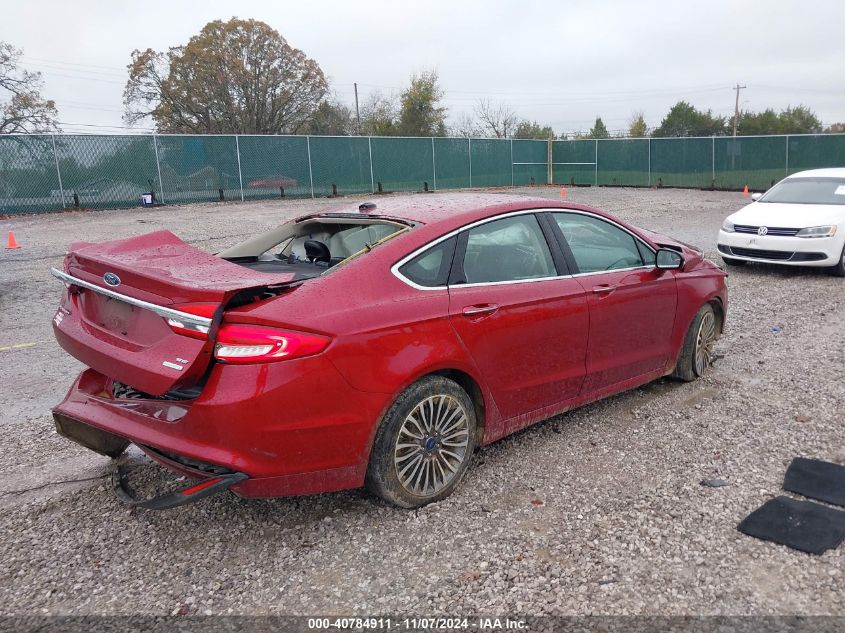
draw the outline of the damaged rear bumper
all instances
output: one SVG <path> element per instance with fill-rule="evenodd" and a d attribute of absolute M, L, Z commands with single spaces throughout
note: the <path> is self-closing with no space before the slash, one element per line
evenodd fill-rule
<path fill-rule="evenodd" d="M 264 398 L 254 387 L 269 380 L 267 375 L 252 376 L 250 372 L 262 372 L 262 366 L 225 367 L 227 378 L 253 387 L 243 396 L 233 398 L 231 389 L 219 389 L 221 368 L 214 369 L 200 397 L 193 400 L 172 400 L 115 398 L 111 393 L 111 379 L 89 368 L 80 374 L 64 399 L 53 410 L 58 433 L 90 449 L 113 458 L 121 454 L 130 442 L 137 444 L 150 457 L 173 471 L 207 482 L 211 491 L 201 496 L 228 489 L 242 497 L 271 497 L 321 493 L 363 486 L 374 426 L 386 397 L 382 394 L 367 394 L 352 389 L 338 374 L 308 372 L 304 375 L 317 384 L 286 385 L 291 396 L 282 412 L 278 408 L 279 397 Z M 166 500 L 166 508 L 181 504 L 182 498 Z M 117 475 L 116 491 L 123 488 Z M 144 506 L 132 498 L 132 504 Z"/>

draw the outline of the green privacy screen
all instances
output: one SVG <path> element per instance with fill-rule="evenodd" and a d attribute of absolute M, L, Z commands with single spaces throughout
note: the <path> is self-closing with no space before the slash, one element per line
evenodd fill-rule
<path fill-rule="evenodd" d="M 308 139 L 304 137 L 264 136 L 238 136 L 237 141 L 240 157 L 244 199 L 263 199 L 287 196 L 311 196 L 310 177 L 308 167 Z"/>
<path fill-rule="evenodd" d="M 533 140 L 513 139 L 513 185 L 541 185 L 547 183 L 548 141 Z"/>
<path fill-rule="evenodd" d="M 373 174 L 377 186 L 381 182 L 383 191 L 419 191 L 427 187 L 433 190 L 435 177 L 434 148 L 431 138 L 398 138 L 380 137 L 371 139 Z"/>
<path fill-rule="evenodd" d="M 651 183 L 660 186 L 687 187 L 710 187 L 712 179 L 712 146 L 713 142 L 711 138 L 656 138 L 649 141 L 651 148 Z"/>
<path fill-rule="evenodd" d="M 23 213 L 60 209 L 69 204 L 69 200 L 62 200 L 53 141 L 49 136 L 10 136 L 0 136 L 0 213 Z"/>
<path fill-rule="evenodd" d="M 596 156 L 597 142 L 593 140 L 573 140 L 571 141 L 554 141 L 552 154 L 553 170 L 553 182 L 557 184 L 577 185 L 582 184 L 596 184 Z"/>
<path fill-rule="evenodd" d="M 487 187 L 508 186 L 512 184 L 511 141 L 506 139 L 470 139 L 470 158 L 471 182 L 473 187 Z"/>
<path fill-rule="evenodd" d="M 597 175 L 599 185 L 626 186 L 649 186 L 649 139 L 620 139 L 618 140 L 599 140 L 596 145 L 596 158 L 599 169 Z"/>
<path fill-rule="evenodd" d="M 165 204 L 220 201 L 357 194 L 373 192 L 439 190 L 479 187 L 542 185 L 548 183 L 550 155 L 552 184 L 604 186 L 661 186 L 730 189 L 764 189 L 785 176 L 805 169 L 845 166 L 845 134 L 776 136 L 577 140 L 551 141 L 512 139 L 220 135 L 0 135 L 0 214 L 30 213 L 70 208 L 107 208 L 139 206 L 142 193 L 152 193 Z"/>

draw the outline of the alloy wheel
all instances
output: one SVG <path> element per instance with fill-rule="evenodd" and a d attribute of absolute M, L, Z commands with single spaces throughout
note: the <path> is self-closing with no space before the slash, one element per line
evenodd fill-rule
<path fill-rule="evenodd" d="M 711 365 L 713 361 L 713 350 L 716 339 L 716 325 L 713 311 L 706 311 L 702 318 L 698 330 L 694 358 L 694 366 L 695 374 L 700 376 L 704 373 L 705 369 Z"/>
<path fill-rule="evenodd" d="M 394 464 L 399 482 L 406 491 L 416 496 L 429 497 L 437 494 L 452 482 L 467 457 L 469 441 L 469 418 L 463 405 L 455 398 L 446 394 L 430 396 L 418 403 L 405 419 L 398 434 L 394 451 Z"/>

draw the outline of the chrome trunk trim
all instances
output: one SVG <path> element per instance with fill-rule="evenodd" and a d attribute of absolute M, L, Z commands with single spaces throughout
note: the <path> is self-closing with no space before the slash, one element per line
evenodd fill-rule
<path fill-rule="evenodd" d="M 212 323 L 212 319 L 161 306 L 128 296 L 83 280 L 70 275 L 55 268 L 51 268 L 52 275 L 65 283 L 94 291 L 105 296 L 152 312 L 164 318 L 169 318 L 199 326 L 210 327 Z"/>

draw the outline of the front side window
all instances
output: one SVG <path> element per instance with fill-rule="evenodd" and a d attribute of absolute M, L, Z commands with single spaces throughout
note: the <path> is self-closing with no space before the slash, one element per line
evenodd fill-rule
<path fill-rule="evenodd" d="M 463 270 L 467 284 L 525 280 L 556 276 L 557 272 L 547 243 L 536 217 L 532 214 L 524 214 L 491 221 L 468 230 L 466 249 L 463 261 Z"/>
<path fill-rule="evenodd" d="M 641 249 L 649 252 L 650 261 L 653 265 L 653 254 L 629 233 L 609 222 L 588 215 L 571 213 L 553 213 L 554 218 L 569 246 L 580 273 L 590 273 L 637 267 L 645 264 Z"/>
<path fill-rule="evenodd" d="M 452 237 L 426 250 L 401 266 L 398 271 L 405 277 L 417 285 L 427 287 L 433 287 L 446 286 L 456 242 L 456 238 Z"/>

